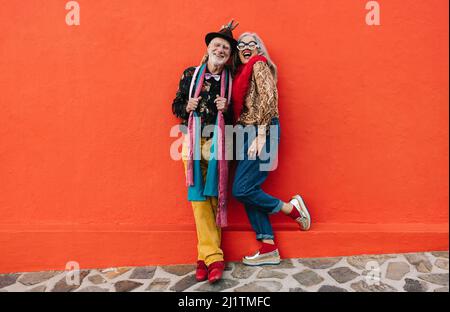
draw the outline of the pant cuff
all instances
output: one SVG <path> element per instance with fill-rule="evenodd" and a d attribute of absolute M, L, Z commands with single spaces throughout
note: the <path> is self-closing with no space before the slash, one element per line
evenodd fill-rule
<path fill-rule="evenodd" d="M 284 201 L 279 200 L 279 202 L 274 210 L 270 213 L 268 214 L 273 214 L 278 213 L 281 209 L 284 203 L 282 202 Z"/>
<path fill-rule="evenodd" d="M 216 255 L 212 255 L 205 258 L 207 259 L 204 260 L 206 265 L 208 266 L 213 263 L 219 261 L 224 261 L 224 259 L 223 255 L 217 254 Z"/>
<path fill-rule="evenodd" d="M 261 240 L 265 239 L 270 240 L 268 239 L 272 240 L 274 239 L 274 235 L 266 234 L 257 234 L 256 237 L 257 240 Z"/>

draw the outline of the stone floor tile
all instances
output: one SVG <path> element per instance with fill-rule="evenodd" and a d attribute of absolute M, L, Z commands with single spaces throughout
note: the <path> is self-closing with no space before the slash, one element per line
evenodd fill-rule
<path fill-rule="evenodd" d="M 77 292 L 109 292 L 109 289 L 100 287 L 98 286 L 87 286 L 87 287 L 77 290 Z"/>
<path fill-rule="evenodd" d="M 259 267 L 248 266 L 241 263 L 236 263 L 234 267 L 234 269 L 231 274 L 232 276 L 233 277 L 237 279 L 246 279 L 250 277 L 258 268 Z"/>
<path fill-rule="evenodd" d="M 325 280 L 325 279 L 315 272 L 311 270 L 307 269 L 293 275 L 293 278 L 299 282 L 302 285 L 307 287 L 312 286 L 319 284 Z"/>
<path fill-rule="evenodd" d="M 387 284 L 380 282 L 379 282 L 372 284 L 373 283 L 368 284 L 367 282 L 362 280 L 362 281 L 357 282 L 350 285 L 350 287 L 354 290 L 358 292 L 397 292 L 397 289 Z"/>
<path fill-rule="evenodd" d="M 324 285 L 319 288 L 318 292 L 348 292 L 347 290 L 339 287 L 328 285 Z"/>
<path fill-rule="evenodd" d="M 429 259 L 425 253 L 413 253 L 411 254 L 405 254 L 405 258 L 407 259 L 410 264 L 415 266 L 418 272 L 425 273 L 430 273 L 432 269 L 433 266 Z"/>
<path fill-rule="evenodd" d="M 341 267 L 337 268 L 331 269 L 327 272 L 331 277 L 339 283 L 346 283 L 354 279 L 360 275 L 349 268 L 347 267 Z"/>
<path fill-rule="evenodd" d="M 283 279 L 287 277 L 288 275 L 289 274 L 273 270 L 267 269 L 263 269 L 257 274 L 257 278 L 261 279 L 268 278 L 272 278 Z"/>
<path fill-rule="evenodd" d="M 47 287 L 46 285 L 41 285 L 34 287 L 26 291 L 29 292 L 46 292 L 44 291 L 48 288 Z"/>
<path fill-rule="evenodd" d="M 432 273 L 430 274 L 422 274 L 418 276 L 421 279 L 428 282 L 439 285 L 444 286 L 448 286 L 449 284 L 449 274 L 447 273 Z"/>
<path fill-rule="evenodd" d="M 255 281 L 248 283 L 238 287 L 234 289 L 234 292 L 277 292 L 281 290 L 282 286 L 283 285 L 279 282 L 275 281 Z"/>
<path fill-rule="evenodd" d="M 436 257 L 447 258 L 448 260 L 449 256 L 449 251 L 439 251 L 435 252 L 431 252 L 432 255 Z"/>
<path fill-rule="evenodd" d="M 407 263 L 403 262 L 390 262 L 388 265 L 386 274 L 386 278 L 393 280 L 398 280 L 396 281 L 402 280 L 405 275 L 410 272 L 410 267 Z"/>
<path fill-rule="evenodd" d="M 239 283 L 239 281 L 228 279 L 223 279 L 213 284 L 209 284 L 208 282 L 203 282 L 200 286 L 195 289 L 196 291 L 209 292 L 216 292 L 226 290 L 233 287 L 237 286 Z"/>
<path fill-rule="evenodd" d="M 155 266 L 151 266 L 149 267 L 138 267 L 133 270 L 129 278 L 132 279 L 150 279 L 154 276 L 156 268 Z"/>
<path fill-rule="evenodd" d="M 162 269 L 167 272 L 178 276 L 183 276 L 194 271 L 196 268 L 196 266 L 194 265 L 174 265 L 170 266 L 161 266 Z"/>
<path fill-rule="evenodd" d="M 265 265 L 264 267 L 268 269 L 290 269 L 295 268 L 295 267 L 291 259 L 282 259 L 280 263 L 281 264 L 275 265 Z"/>
<path fill-rule="evenodd" d="M 294 287 L 296 288 L 291 288 L 290 287 L 289 292 L 308 292 L 304 289 L 299 287 Z"/>
<path fill-rule="evenodd" d="M 309 259 L 301 259 L 297 260 L 302 264 L 311 269 L 327 269 L 332 267 L 339 262 L 342 258 L 311 258 Z"/>
<path fill-rule="evenodd" d="M 404 290 L 408 292 L 426 292 L 428 289 L 429 288 L 427 283 L 419 280 L 407 278 L 405 280 L 405 284 L 403 287 Z"/>
<path fill-rule="evenodd" d="M 24 285 L 29 286 L 35 285 L 48 280 L 56 275 L 61 273 L 61 271 L 49 271 L 45 272 L 38 272 L 24 273 L 17 281 Z"/>
<path fill-rule="evenodd" d="M 184 291 L 185 290 L 194 285 L 198 283 L 195 277 L 195 274 L 191 274 L 191 275 L 186 276 L 181 279 L 173 286 L 169 289 L 178 292 Z"/>
<path fill-rule="evenodd" d="M 436 260 L 434 265 L 439 268 L 445 270 L 449 270 L 449 261 L 444 259 L 439 259 L 441 258 L 437 259 Z"/>
<path fill-rule="evenodd" d="M 20 276 L 20 274 L 0 274 L 0 289 L 15 284 L 17 280 Z"/>
<path fill-rule="evenodd" d="M 380 266 L 385 262 L 390 259 L 393 259 L 397 257 L 393 255 L 361 255 L 359 256 L 351 256 L 346 258 L 347 263 L 354 267 L 355 268 L 361 270 L 369 269 L 368 264 L 373 261 L 376 261 Z"/>
<path fill-rule="evenodd" d="M 80 284 L 78 285 L 73 285 L 69 283 L 68 285 L 66 277 L 64 274 L 63 276 L 54 286 L 51 290 L 51 292 L 69 292 L 73 291 L 77 289 L 81 286 L 83 282 L 85 277 L 91 272 L 86 270 L 80 272 L 79 280 Z M 75 281 L 73 279 L 69 279 L 69 282 Z"/>
<path fill-rule="evenodd" d="M 142 283 L 134 281 L 124 280 L 123 281 L 119 281 L 114 284 L 115 291 L 118 292 L 129 292 L 143 285 Z"/>
<path fill-rule="evenodd" d="M 106 280 L 99 274 L 94 274 L 96 275 L 88 276 L 88 280 L 92 283 L 96 285 L 106 283 Z"/>
<path fill-rule="evenodd" d="M 167 289 L 171 281 L 170 279 L 166 278 L 155 278 L 150 284 L 146 290 L 149 291 L 163 291 Z"/>
<path fill-rule="evenodd" d="M 116 268 L 113 268 L 100 270 L 100 271 L 108 280 L 114 279 L 118 277 L 131 270 L 131 268 L 129 267 L 120 267 Z"/>

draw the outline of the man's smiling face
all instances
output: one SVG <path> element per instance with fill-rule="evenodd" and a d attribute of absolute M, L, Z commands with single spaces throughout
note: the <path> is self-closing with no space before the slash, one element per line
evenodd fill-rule
<path fill-rule="evenodd" d="M 218 66 L 224 66 L 230 57 L 231 53 L 231 49 L 230 44 L 227 40 L 217 37 L 209 42 L 208 49 L 209 60 L 213 65 Z"/>

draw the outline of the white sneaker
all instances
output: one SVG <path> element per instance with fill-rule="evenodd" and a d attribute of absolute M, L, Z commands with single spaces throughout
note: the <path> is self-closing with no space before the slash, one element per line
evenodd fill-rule
<path fill-rule="evenodd" d="M 301 196 L 299 195 L 294 195 L 291 200 L 290 202 L 298 211 L 300 215 L 301 216 L 294 220 L 300 225 L 300 230 L 305 231 L 309 230 L 311 223 L 311 218 L 307 208 Z"/>
<path fill-rule="evenodd" d="M 246 256 L 242 259 L 243 264 L 250 266 L 271 265 L 276 265 L 280 264 L 281 261 L 278 249 L 274 250 L 274 251 L 262 254 L 258 251 L 255 255 L 251 256 Z"/>

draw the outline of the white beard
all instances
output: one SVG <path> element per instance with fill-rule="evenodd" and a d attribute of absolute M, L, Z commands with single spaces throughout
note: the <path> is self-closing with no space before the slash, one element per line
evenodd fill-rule
<path fill-rule="evenodd" d="M 217 58 L 215 55 L 211 54 L 209 55 L 209 59 L 214 66 L 220 66 L 225 65 L 225 64 L 228 60 L 228 58 Z"/>

